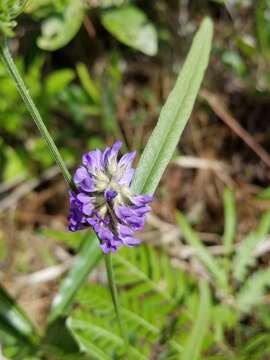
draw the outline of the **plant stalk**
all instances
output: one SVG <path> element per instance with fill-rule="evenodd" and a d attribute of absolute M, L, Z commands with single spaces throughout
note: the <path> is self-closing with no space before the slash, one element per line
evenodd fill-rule
<path fill-rule="evenodd" d="M 69 187 L 76 191 L 76 187 L 68 170 L 51 136 L 48 131 L 36 106 L 24 82 L 18 71 L 8 47 L 7 41 L 5 38 L 0 44 L 0 56 L 7 69 L 9 74 L 15 83 L 18 90 L 32 118 L 51 152 L 53 157 Z M 114 306 L 115 311 L 119 324 L 121 334 L 125 345 L 126 357 L 128 360 L 128 339 L 121 313 L 117 290 L 114 278 L 112 263 L 111 254 L 106 254 L 105 259 L 109 285 Z"/>
<path fill-rule="evenodd" d="M 7 40 L 3 39 L 0 45 L 0 56 L 7 69 L 9 74 L 14 81 L 19 92 L 28 110 L 38 129 L 49 148 L 56 163 L 61 171 L 64 178 L 71 189 L 76 190 L 75 184 L 73 182 L 71 175 L 68 170 L 53 140 L 47 129 L 37 108 L 14 62 L 11 54 L 8 47 Z"/>
<path fill-rule="evenodd" d="M 109 286 L 115 311 L 119 325 L 121 335 L 124 341 L 126 359 L 128 359 L 128 349 L 129 345 L 126 328 L 123 319 L 121 311 L 121 308 L 118 296 L 118 293 L 114 277 L 111 253 L 109 253 L 105 255 L 105 261 L 108 279 Z"/>

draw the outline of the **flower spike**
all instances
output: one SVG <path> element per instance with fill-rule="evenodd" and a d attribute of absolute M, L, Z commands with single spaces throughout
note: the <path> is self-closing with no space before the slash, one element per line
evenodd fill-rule
<path fill-rule="evenodd" d="M 123 155 L 118 161 L 118 153 L 121 147 L 122 143 L 118 141 L 111 147 L 107 147 L 103 152 L 98 149 L 85 154 L 82 159 L 82 164 L 76 171 L 74 177 L 74 182 L 77 188 L 78 192 L 70 191 L 70 204 L 69 227 L 70 231 L 76 231 L 89 227 L 93 228 L 101 242 L 101 248 L 104 253 L 115 252 L 120 246 L 124 245 L 130 247 L 138 245 L 141 241 L 134 236 L 134 231 L 141 231 L 144 226 L 147 213 L 151 210 L 149 203 L 153 200 L 153 196 L 135 194 L 131 191 L 130 186 L 135 170 L 131 167 L 136 154 L 137 153 L 133 152 Z"/>

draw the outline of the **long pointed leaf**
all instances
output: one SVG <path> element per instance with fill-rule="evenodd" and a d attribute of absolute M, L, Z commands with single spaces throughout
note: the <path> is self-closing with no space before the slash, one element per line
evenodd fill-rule
<path fill-rule="evenodd" d="M 214 257 L 208 250 L 206 246 L 202 242 L 195 231 L 191 227 L 184 215 L 179 212 L 176 215 L 176 219 L 179 226 L 184 235 L 185 239 L 196 251 L 196 255 L 199 260 L 206 266 L 219 286 L 226 292 L 228 287 L 226 274 Z"/>
<path fill-rule="evenodd" d="M 226 254 L 230 254 L 232 250 L 233 242 L 235 237 L 236 227 L 236 223 L 237 223 L 236 219 L 235 198 L 234 193 L 230 190 L 227 187 L 224 191 L 223 195 L 224 211 L 224 228 L 223 241 Z"/>
<path fill-rule="evenodd" d="M 73 268 L 61 284 L 60 289 L 58 293 L 55 297 L 53 301 L 51 310 L 49 316 L 49 321 L 51 322 L 55 320 L 59 317 L 65 314 L 78 290 L 86 279 L 91 271 L 95 268 L 97 264 L 102 258 L 102 253 L 98 245 L 96 237 L 92 232 L 85 238 Z"/>
<path fill-rule="evenodd" d="M 4 289 L 0 287 L 0 328 L 8 333 L 14 337 L 18 339 L 24 339 L 32 342 L 35 336 L 35 332 L 32 324 L 25 314 L 19 307 L 14 300 L 8 294 Z"/>
<path fill-rule="evenodd" d="M 135 192 L 152 194 L 155 190 L 165 169 L 169 162 L 174 152 L 180 137 L 189 118 L 203 78 L 204 73 L 208 63 L 211 46 L 213 27 L 212 22 L 208 17 L 203 21 L 197 33 L 194 38 L 192 45 L 186 60 L 181 70 L 174 88 L 168 98 L 162 110 L 157 124 L 148 142 L 140 160 L 135 176 L 132 187 Z"/>
<path fill-rule="evenodd" d="M 263 215 L 255 231 L 250 233 L 242 240 L 238 249 L 233 259 L 232 267 L 233 273 L 233 277 L 240 282 L 244 280 L 250 268 L 255 264 L 257 259 L 254 255 L 255 250 L 258 245 L 259 244 L 264 241 L 266 237 L 270 230 L 270 210 L 267 210 Z"/>
<path fill-rule="evenodd" d="M 211 304 L 210 299 L 210 293 L 208 285 L 206 282 L 200 282 L 200 300 L 198 312 L 194 325 L 183 352 L 181 359 L 184 360 L 196 360 L 199 358 L 201 350 L 204 337 L 207 331 L 210 315 Z"/>

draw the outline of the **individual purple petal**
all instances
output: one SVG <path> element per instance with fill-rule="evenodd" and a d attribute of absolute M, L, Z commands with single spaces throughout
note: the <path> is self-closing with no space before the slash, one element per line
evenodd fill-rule
<path fill-rule="evenodd" d="M 130 199 L 134 205 L 139 206 L 143 206 L 153 201 L 153 196 L 149 195 L 134 195 L 136 196 L 132 196 Z"/>
<path fill-rule="evenodd" d="M 77 199 L 75 193 L 70 191 L 70 212 L 68 220 L 69 220 L 69 230 L 71 231 L 75 231 L 83 229 L 85 226 L 84 216 L 82 212 L 82 208 L 81 205 Z"/>
<path fill-rule="evenodd" d="M 137 207 L 132 207 L 132 210 L 135 212 L 133 213 L 137 215 L 135 216 L 143 216 L 148 213 L 151 210 L 150 206 L 146 205 L 147 206 Z"/>
<path fill-rule="evenodd" d="M 106 167 L 107 163 L 108 157 L 111 151 L 111 147 L 105 147 L 107 148 L 103 151 L 102 156 L 102 157 L 101 161 L 104 168 Z"/>
<path fill-rule="evenodd" d="M 134 232 L 135 231 L 132 231 L 130 227 L 120 224 L 118 226 L 118 235 L 121 240 L 122 240 L 123 244 L 130 247 L 139 245 L 141 241 L 133 236 Z"/>
<path fill-rule="evenodd" d="M 118 183 L 121 185 L 125 185 L 129 186 L 134 174 L 135 170 L 131 167 L 132 165 L 132 163 L 136 155 L 136 152 L 130 152 L 132 153 L 128 153 L 121 157 L 120 162 L 119 160 L 117 168 Z"/>
<path fill-rule="evenodd" d="M 103 168 L 102 159 L 102 152 L 98 149 L 96 149 L 84 155 L 82 161 L 85 166 L 89 172 L 94 174 L 97 170 L 101 170 Z"/>
<path fill-rule="evenodd" d="M 78 188 L 88 192 L 94 191 L 94 185 L 93 181 L 85 167 L 81 166 L 82 167 L 79 167 L 75 173 L 74 178 L 74 182 L 75 184 Z"/>
<path fill-rule="evenodd" d="M 135 169 L 131 168 L 129 169 L 127 169 L 124 173 L 121 178 L 118 182 L 119 185 L 125 185 L 129 186 L 134 175 Z"/>
<path fill-rule="evenodd" d="M 94 208 L 94 205 L 93 204 L 89 202 L 90 203 L 84 204 L 83 203 L 82 210 L 83 214 L 87 216 L 91 216 L 93 212 Z"/>
<path fill-rule="evenodd" d="M 100 248 L 101 248 L 104 254 L 107 254 L 111 251 L 115 252 L 115 250 L 112 250 L 110 244 L 109 244 L 105 242 L 104 242 L 100 244 Z"/>
<path fill-rule="evenodd" d="M 132 229 L 136 231 L 141 230 L 143 229 L 145 218 L 144 216 L 137 216 L 136 211 L 133 209 L 127 206 L 122 206 L 118 207 L 115 207 L 115 211 L 117 218 L 118 216 L 119 221 L 127 225 L 131 226 Z"/>
<path fill-rule="evenodd" d="M 141 240 L 134 237 L 126 237 L 125 240 L 124 244 L 129 247 L 131 247 L 138 246 L 141 242 Z"/>
<path fill-rule="evenodd" d="M 118 168 L 120 169 L 124 167 L 125 168 L 131 167 L 134 160 L 136 156 L 136 151 L 125 154 L 125 155 L 122 156 L 118 163 Z"/>
<path fill-rule="evenodd" d="M 92 215 L 92 213 L 95 208 L 95 198 L 93 197 L 91 197 L 85 193 L 79 193 L 77 196 L 78 202 L 79 200 L 82 204 L 82 212 L 83 214 L 88 216 Z"/>
<path fill-rule="evenodd" d="M 108 148 L 105 149 L 104 154 L 102 159 L 103 159 L 104 166 L 108 166 L 110 162 L 114 157 L 116 160 L 119 151 L 122 145 L 122 142 L 120 141 L 118 141 L 114 143 L 112 147 Z"/>
<path fill-rule="evenodd" d="M 111 148 L 111 151 L 109 157 L 112 156 L 117 156 L 120 149 L 122 145 L 122 142 L 119 140 L 115 142 Z"/>
<path fill-rule="evenodd" d="M 118 226 L 118 231 L 119 237 L 124 237 L 133 235 L 134 232 L 127 226 L 120 223 Z"/>
<path fill-rule="evenodd" d="M 117 195 L 117 191 L 113 190 L 108 189 L 110 190 L 105 190 L 104 195 L 104 196 L 107 202 L 108 201 L 112 201 Z"/>

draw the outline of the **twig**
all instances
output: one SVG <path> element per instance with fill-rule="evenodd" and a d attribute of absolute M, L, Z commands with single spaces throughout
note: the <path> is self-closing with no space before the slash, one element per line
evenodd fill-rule
<path fill-rule="evenodd" d="M 86 31 L 90 38 L 94 38 L 96 35 L 96 31 L 92 22 L 89 18 L 88 16 L 85 16 L 83 20 L 83 23 Z"/>
<path fill-rule="evenodd" d="M 74 259 L 70 259 L 68 260 L 62 264 L 49 267 L 46 268 L 28 275 L 22 276 L 18 278 L 18 281 L 23 285 L 32 285 L 40 283 L 45 283 L 50 282 L 55 280 L 65 273 L 68 269 L 70 269 L 74 262 Z"/>
<path fill-rule="evenodd" d="M 178 158 L 177 158 L 172 161 L 172 163 L 185 168 L 193 168 L 209 170 L 218 171 L 223 171 L 227 168 L 226 164 L 222 163 L 222 162 L 210 159 L 202 158 L 191 156 L 182 156 Z"/>
<path fill-rule="evenodd" d="M 220 99 L 217 95 L 212 94 L 206 90 L 202 90 L 200 94 L 207 102 L 216 115 L 220 117 L 223 122 L 227 124 L 259 157 L 269 168 L 270 166 L 270 156 L 256 141 L 239 123 L 230 113 L 225 107 L 222 103 Z"/>
<path fill-rule="evenodd" d="M 11 190 L 13 188 L 17 186 L 21 183 L 26 180 L 26 175 L 22 175 L 22 174 L 16 177 L 16 178 L 9 181 L 4 182 L 0 184 L 0 192 L 1 194 Z"/>
<path fill-rule="evenodd" d="M 172 224 L 166 222 L 160 219 L 156 216 L 150 213 L 148 217 L 148 222 L 151 226 L 156 228 L 159 234 L 154 237 L 161 239 L 161 243 L 168 247 L 168 250 L 173 256 L 183 260 L 187 260 L 196 254 L 196 249 L 191 246 L 179 243 L 179 239 L 181 239 L 182 235 L 180 229 L 176 226 Z M 260 257 L 266 253 L 270 252 L 270 237 L 260 242 L 257 246 L 255 250 L 253 255 L 256 257 Z M 223 245 L 212 245 L 207 247 L 208 251 L 214 256 L 221 255 L 225 255 L 225 250 Z M 241 242 L 234 243 L 233 249 L 237 250 L 241 244 Z M 213 239 L 219 235 L 214 234 L 207 234 L 208 238 L 210 235 Z M 201 239 L 204 234 L 197 232 Z"/>
<path fill-rule="evenodd" d="M 46 181 L 50 180 L 56 176 L 60 173 L 60 170 L 58 166 L 54 166 L 44 171 L 44 173 L 38 178 L 34 178 L 27 181 L 14 190 L 13 192 L 4 198 L 0 201 L 0 212 L 6 211 L 9 208 L 17 204 L 17 202 L 36 188 L 42 183 Z"/>

